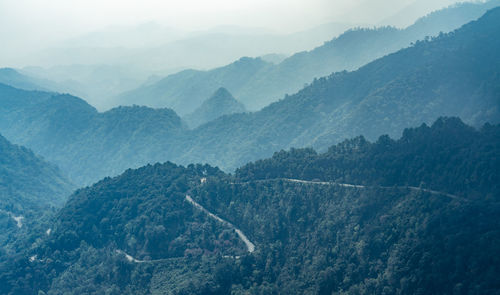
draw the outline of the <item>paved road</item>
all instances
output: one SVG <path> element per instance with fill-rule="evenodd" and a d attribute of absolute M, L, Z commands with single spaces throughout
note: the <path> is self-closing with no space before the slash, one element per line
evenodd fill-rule
<path fill-rule="evenodd" d="M 350 184 L 334 182 L 313 181 L 299 180 L 301 179 L 280 178 L 283 180 L 291 182 L 308 184 L 319 185 L 334 185 L 343 187 L 360 188 L 365 188 L 369 187 L 387 189 L 397 188 L 400 189 L 408 189 L 416 191 L 421 191 L 436 195 L 446 196 L 447 197 L 458 200 L 467 201 L 467 199 L 459 197 L 455 195 L 444 192 L 437 191 L 418 187 L 408 186 L 397 186 L 393 187 L 379 186 L 369 186 Z"/>
<path fill-rule="evenodd" d="M 468 200 L 449 193 L 411 186 L 395 186 L 391 187 L 383 186 L 368 186 L 335 182 L 315 181 L 287 178 L 275 178 L 273 179 L 264 179 L 246 182 L 236 182 L 231 184 L 243 184 L 253 182 L 262 182 L 280 180 L 297 183 L 316 185 L 331 185 L 344 187 L 361 189 L 366 188 L 373 188 L 392 189 L 396 188 L 401 189 L 410 189 L 410 190 L 426 192 L 435 195 L 444 196 L 453 199 L 464 201 L 468 201 Z M 195 201 L 189 195 L 185 195 L 185 200 L 195 207 L 204 212 L 210 217 L 227 226 L 235 230 L 240 239 L 245 243 L 248 252 L 251 253 L 255 251 L 255 246 L 241 230 L 237 228 L 231 223 L 214 214 Z M 147 263 L 164 261 L 168 259 L 150 260 L 139 260 L 121 250 L 116 250 L 117 253 L 125 255 L 128 261 L 136 263 Z M 223 256 L 227 258 L 231 256 Z"/>
<path fill-rule="evenodd" d="M 235 230 L 235 231 L 240 238 L 245 244 L 249 253 L 251 253 L 255 251 L 255 246 L 241 230 L 237 228 L 231 223 L 223 219 L 212 213 L 195 201 L 188 195 L 186 195 L 185 198 L 190 204 L 206 213 L 207 215 L 225 225 Z"/>

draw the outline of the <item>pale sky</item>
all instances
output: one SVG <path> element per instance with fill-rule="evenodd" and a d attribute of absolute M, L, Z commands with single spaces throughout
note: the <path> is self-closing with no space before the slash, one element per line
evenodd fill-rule
<path fill-rule="evenodd" d="M 416 0 L 227 0 L 69 0 L 0 0 L 0 32 L 4 34 L 17 32 L 24 33 L 37 32 L 53 36 L 89 31 L 112 25 L 127 25 L 153 21 L 166 25 L 190 30 L 229 24 L 253 27 L 263 27 L 283 31 L 296 31 L 324 23 L 335 21 L 345 21 L 370 22 L 386 14 L 396 11 Z M 456 2 L 451 0 L 438 0 L 433 2 L 441 2 L 445 3 Z"/>
<path fill-rule="evenodd" d="M 111 26 L 134 25 L 149 22 L 154 22 L 180 30 L 186 31 L 201 30 L 223 25 L 263 28 L 272 32 L 288 33 L 305 30 L 329 22 L 340 22 L 373 25 L 394 14 L 413 2 L 426 3 L 430 11 L 449 5 L 457 0 L 178 0 L 174 1 L 170 0 L 0 0 L 0 39 L 2 43 L 0 52 L 4 57 L 21 52 L 54 46 L 59 41 L 76 37 L 84 33 L 101 30 Z"/>
<path fill-rule="evenodd" d="M 131 24 L 154 21 L 167 25 L 189 29 L 196 29 L 204 27 L 225 24 L 235 24 L 245 26 L 256 26 L 287 30 L 291 27 L 299 28 L 304 25 L 317 24 L 329 21 L 336 15 L 355 7 L 362 0 L 213 0 L 185 0 L 179 1 L 163 0 L 16 0 L 0 0 L 0 21 L 4 30 L 8 24 L 14 25 L 18 30 L 55 30 L 59 32 L 96 30 L 104 26 Z"/>

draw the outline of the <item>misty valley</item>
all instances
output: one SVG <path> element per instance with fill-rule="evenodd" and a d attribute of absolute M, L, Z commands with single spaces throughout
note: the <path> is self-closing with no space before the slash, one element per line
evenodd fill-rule
<path fill-rule="evenodd" d="M 308 4 L 277 0 L 242 4 L 215 3 L 163 4 L 153 1 L 122 3 L 103 1 L 102 10 L 94 10 L 92 1 L 60 8 L 75 20 L 52 20 L 60 26 L 63 21 L 69 26 L 43 36 L 49 15 L 39 19 L 41 28 L 20 29 L 26 17 L 13 12 L 46 11 L 34 4 L 7 1 L 3 5 L 13 21 L 12 32 L 0 30 L 8 44 L 0 52 L 0 162 L 0 294 L 68 295 L 73 294 L 467 294 L 500 294 L 500 0 L 470 2 L 377 0 L 372 4 L 315 0 Z M 106 27 L 99 16 L 112 16 L 105 8 L 120 7 L 116 22 L 143 16 L 148 23 Z M 93 14 L 86 24 L 98 28 L 76 34 L 78 21 Z M 193 30 L 181 22 L 195 16 L 203 29 Z M 154 22 L 169 16 L 180 24 L 170 27 Z M 298 26 L 293 32 L 270 29 L 284 23 Z M 47 39 L 36 43 L 35 33 Z M 281 23 L 274 19 L 282 12 Z"/>

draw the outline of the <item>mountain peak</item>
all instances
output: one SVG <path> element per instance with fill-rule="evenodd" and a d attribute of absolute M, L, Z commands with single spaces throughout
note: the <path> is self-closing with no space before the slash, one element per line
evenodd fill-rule
<path fill-rule="evenodd" d="M 188 123 L 190 127 L 194 128 L 198 126 L 222 116 L 230 114 L 237 113 L 245 112 L 245 108 L 244 105 L 234 98 L 232 94 L 224 87 L 220 87 L 206 100 L 192 113 L 186 116 L 185 119 Z"/>
<path fill-rule="evenodd" d="M 219 100 L 217 101 L 224 100 L 229 100 L 236 101 L 236 100 L 232 95 L 226 88 L 222 87 L 220 87 L 215 91 L 209 99 L 204 102 L 205 103 L 206 103 L 212 100 Z"/>

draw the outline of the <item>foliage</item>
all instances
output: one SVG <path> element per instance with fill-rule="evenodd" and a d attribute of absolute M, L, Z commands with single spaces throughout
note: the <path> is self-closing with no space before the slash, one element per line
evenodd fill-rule
<path fill-rule="evenodd" d="M 39 290 L 49 294 L 295 294 L 495 294 L 499 289 L 500 260 L 496 255 L 500 242 L 500 212 L 498 163 L 500 151 L 500 125 L 486 125 L 478 131 L 453 118 L 442 118 L 432 125 L 407 130 L 399 141 L 383 136 L 373 144 L 360 137 L 339 144 L 320 154 L 311 149 L 296 149 L 278 152 L 272 158 L 245 165 L 233 177 L 207 165 L 178 166 L 171 163 L 149 165 L 114 178 L 107 178 L 90 187 L 78 190 L 57 214 L 53 224 L 53 234 L 38 241 L 37 245 L 0 265 L 0 292 L 6 294 L 36 294 Z M 210 211 L 241 229 L 256 245 L 256 252 L 249 253 L 234 232 L 183 200 L 187 193 Z M 116 250 L 121 250 L 144 262 L 131 262 Z M 291 182 L 287 178 L 311 179 L 317 183 Z M 367 186 L 349 187 L 338 185 L 343 181 Z M 322 185 L 316 181 L 337 181 Z M 32 254 L 38 258 L 34 261 L 27 260 Z M 418 184 L 421 188 L 407 187 Z"/>
<path fill-rule="evenodd" d="M 63 177 L 57 167 L 42 160 L 26 148 L 12 144 L 0 135 L 0 261 L 6 258 L 6 256 L 17 252 L 24 247 L 26 243 L 33 242 L 36 235 L 45 234 L 46 229 L 42 225 L 47 223 L 50 215 L 54 213 L 55 209 L 62 206 L 74 187 L 68 180 Z M 29 237 L 25 242 L 24 238 L 27 234 Z M 35 236 L 30 236 L 33 232 Z"/>

